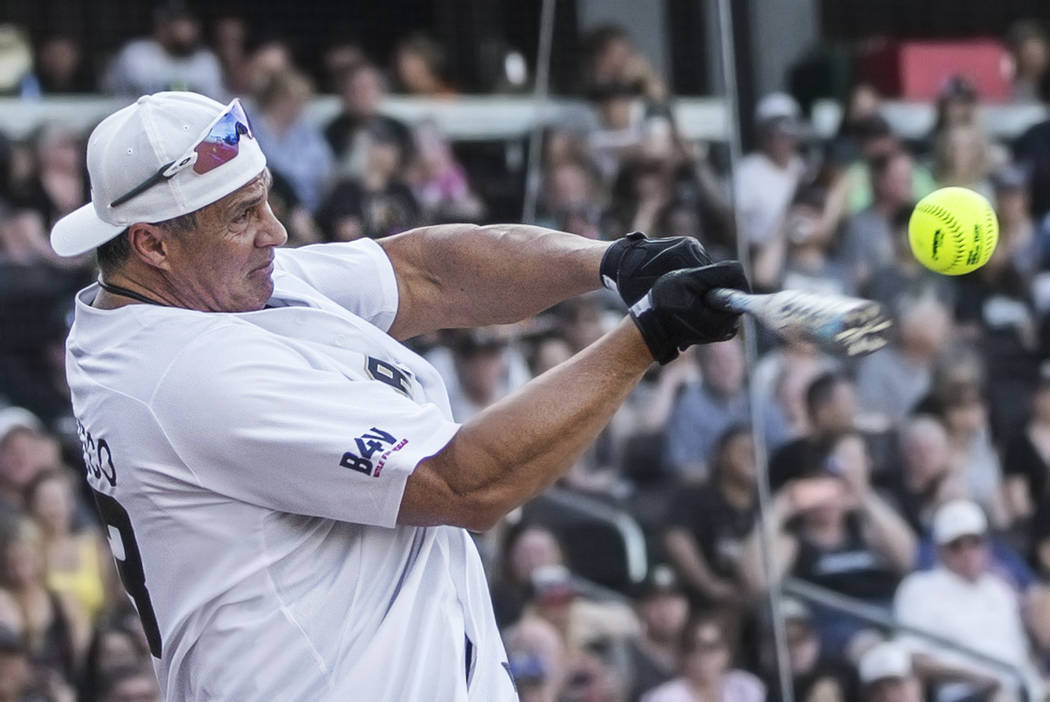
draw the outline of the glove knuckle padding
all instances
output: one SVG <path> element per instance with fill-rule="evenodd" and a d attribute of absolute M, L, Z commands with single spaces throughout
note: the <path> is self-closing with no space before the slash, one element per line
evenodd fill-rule
<path fill-rule="evenodd" d="M 625 303 L 630 306 L 643 297 L 663 274 L 679 269 L 705 266 L 711 264 L 711 258 L 698 240 L 690 237 L 677 237 L 649 239 L 639 232 L 635 232 L 611 244 L 601 263 L 601 274 L 604 281 L 611 281 Z"/>

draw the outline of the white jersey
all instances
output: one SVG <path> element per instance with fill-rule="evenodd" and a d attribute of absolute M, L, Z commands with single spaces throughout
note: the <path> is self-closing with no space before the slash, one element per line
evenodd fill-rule
<path fill-rule="evenodd" d="M 406 481 L 419 461 L 439 451 L 457 431 L 440 376 L 429 364 L 385 333 L 397 311 L 397 287 L 391 263 L 374 241 L 277 250 L 271 307 L 250 313 L 207 313 L 143 303 L 105 311 L 90 306 L 98 286 L 80 291 L 67 347 L 67 371 L 89 475 L 123 579 L 145 625 L 160 682 L 168 700 L 277 701 L 411 700 L 494 701 L 517 699 L 494 618 L 481 561 L 469 534 L 455 527 L 400 527 L 395 524 Z"/>

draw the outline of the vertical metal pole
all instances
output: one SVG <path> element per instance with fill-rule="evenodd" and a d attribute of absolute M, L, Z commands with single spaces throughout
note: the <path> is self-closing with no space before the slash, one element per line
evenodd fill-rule
<path fill-rule="evenodd" d="M 522 218 L 522 223 L 532 223 L 535 219 L 541 181 L 542 138 L 549 97 L 549 78 L 556 0 L 543 0 L 541 13 L 533 95 L 535 115 L 529 142 L 526 176 L 526 186 Z"/>
<path fill-rule="evenodd" d="M 768 470 L 768 453 L 765 441 L 765 420 L 763 402 L 754 383 L 749 381 L 749 400 L 755 459 L 757 466 L 757 484 L 761 553 L 765 572 L 770 579 L 767 591 L 775 645 L 775 655 L 782 701 L 794 702 L 792 680 L 787 651 L 784 623 L 782 616 L 780 582 L 774 582 L 770 576 L 774 573 L 771 535 L 767 518 L 770 511 L 771 497 Z M 727 140 L 730 154 L 730 201 L 736 216 L 737 256 L 746 271 L 751 272 L 749 244 L 745 237 L 736 207 L 734 173 L 741 156 L 739 124 L 740 117 L 737 84 L 732 9 L 731 0 L 715 0 L 720 38 L 720 64 L 723 82 Z M 752 319 L 745 315 L 743 319 L 743 329 L 748 377 L 752 378 L 757 359 L 756 327 Z"/>

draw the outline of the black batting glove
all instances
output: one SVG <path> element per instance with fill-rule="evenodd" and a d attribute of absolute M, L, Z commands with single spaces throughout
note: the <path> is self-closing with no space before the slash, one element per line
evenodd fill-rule
<path fill-rule="evenodd" d="M 712 260 L 698 240 L 690 237 L 674 237 L 650 239 L 640 232 L 633 232 L 610 245 L 603 256 L 600 267 L 601 282 L 604 286 L 620 294 L 628 308 L 646 295 L 660 276 L 674 270 L 711 265 Z"/>
<path fill-rule="evenodd" d="M 671 271 L 663 275 L 657 280 L 648 294 L 630 307 L 629 312 L 656 361 L 664 365 L 676 357 L 679 352 L 693 345 L 724 341 L 734 337 L 739 327 L 739 314 L 722 310 L 707 304 L 706 295 L 712 288 L 730 288 L 750 293 L 751 289 L 740 263 L 736 261 L 724 261 L 717 264 Z"/>

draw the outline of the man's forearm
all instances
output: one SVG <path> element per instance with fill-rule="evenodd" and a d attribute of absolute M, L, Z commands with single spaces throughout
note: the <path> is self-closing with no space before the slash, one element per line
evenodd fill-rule
<path fill-rule="evenodd" d="M 420 525 L 449 523 L 478 530 L 486 529 L 501 516 L 540 492 L 566 472 L 603 428 L 651 363 L 652 357 L 632 322 L 626 318 L 619 327 L 568 361 L 542 375 L 468 421 L 441 452 L 419 464 L 407 484 L 398 523 Z"/>
<path fill-rule="evenodd" d="M 400 299 L 398 315 L 391 329 L 392 336 L 403 339 L 436 329 L 477 326 L 518 321 L 541 311 L 567 298 L 599 287 L 599 269 L 603 253 L 610 244 L 540 227 L 516 224 L 485 225 L 441 225 L 421 228 L 379 241 L 393 263 L 397 277 Z"/>

